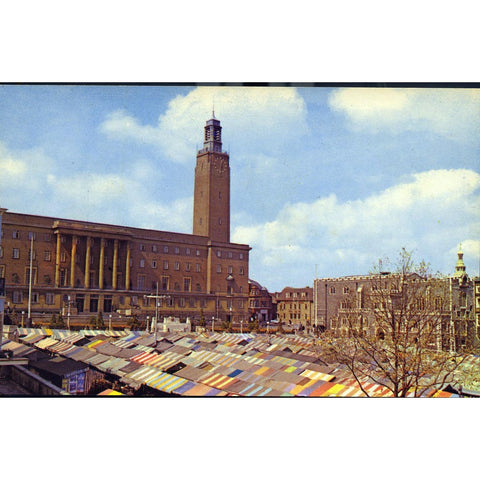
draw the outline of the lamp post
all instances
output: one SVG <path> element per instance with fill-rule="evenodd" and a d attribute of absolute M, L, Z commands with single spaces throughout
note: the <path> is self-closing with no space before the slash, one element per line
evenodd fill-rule
<path fill-rule="evenodd" d="M 70 310 L 71 306 L 70 295 L 68 295 L 68 303 L 67 320 L 67 328 L 70 332 L 70 315 L 71 311 Z"/>
<path fill-rule="evenodd" d="M 214 324 L 215 318 L 216 317 L 212 316 L 212 333 L 214 333 Z"/>
<path fill-rule="evenodd" d="M 25 327 L 24 326 L 24 316 L 25 312 L 23 310 L 21 313 L 22 317 L 21 318 L 21 328 Z"/>
<path fill-rule="evenodd" d="M 162 299 L 167 299 L 171 298 L 170 295 L 159 295 L 158 292 L 158 282 L 156 282 L 156 294 L 154 295 L 148 295 L 144 297 L 149 298 L 154 298 L 155 300 L 155 314 L 154 323 L 155 343 L 157 340 L 157 334 L 158 314 L 158 301 Z"/>
<path fill-rule="evenodd" d="M 112 328 L 112 314 L 109 314 L 109 329 L 111 332 Z"/>
<path fill-rule="evenodd" d="M 241 325 L 241 334 L 243 334 L 243 319 L 242 317 L 240 321 Z"/>

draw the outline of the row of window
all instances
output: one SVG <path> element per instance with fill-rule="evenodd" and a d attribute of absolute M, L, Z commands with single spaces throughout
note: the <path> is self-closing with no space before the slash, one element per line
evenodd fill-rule
<path fill-rule="evenodd" d="M 13 230 L 12 233 L 12 239 L 17 239 L 21 240 L 24 235 L 22 235 L 26 232 L 21 232 L 18 230 Z M 48 242 L 52 241 L 52 234 L 48 233 L 44 233 L 43 236 L 43 241 Z M 28 240 L 36 240 L 37 236 L 36 232 L 28 232 Z"/>
<path fill-rule="evenodd" d="M 43 261 L 52 261 L 52 253 L 48 250 L 44 250 Z M 20 248 L 13 248 L 12 253 L 12 259 L 20 259 Z M 60 257 L 60 262 L 64 264 L 67 260 L 66 252 L 61 252 Z M 180 262 L 174 262 L 173 265 L 174 270 L 178 271 L 182 268 Z M 188 262 L 184 264 L 185 271 L 192 271 L 192 264 Z M 151 268 L 157 269 L 159 263 L 157 260 L 151 260 Z M 163 270 L 169 270 L 169 260 L 163 260 Z M 145 268 L 146 264 L 146 259 L 140 259 L 139 264 L 139 268 Z M 195 265 L 195 271 L 200 274 L 201 271 L 201 264 L 197 263 Z M 217 265 L 216 273 L 222 273 L 222 265 Z M 227 270 L 229 274 L 233 274 L 233 267 L 228 265 Z M 244 267 L 239 267 L 239 275 L 244 275 Z M 90 255 L 90 264 L 94 266 L 94 257 Z M 80 260 L 80 256 L 78 254 L 74 257 L 77 264 Z M 107 256 L 104 256 L 104 265 L 108 265 L 108 260 Z M 33 249 L 33 260 L 36 260 L 36 253 Z M 133 259 L 130 259 L 130 266 L 133 266 Z M 0 252 L 0 259 L 3 255 L 3 249 Z"/>
<path fill-rule="evenodd" d="M 284 310 L 287 309 L 287 305 L 288 305 L 288 309 L 292 310 L 297 310 L 297 309 L 301 310 L 303 305 L 305 310 L 309 309 L 311 305 L 311 303 L 303 303 L 298 304 L 294 303 L 279 303 L 279 308 L 280 310 Z"/>
<path fill-rule="evenodd" d="M 157 307 L 173 307 L 176 305 L 179 307 L 185 307 L 196 308 L 198 304 L 202 308 L 207 308 L 207 300 L 203 298 L 199 299 L 195 298 L 188 298 L 180 297 L 175 299 L 171 297 L 163 299 L 157 299 Z M 24 300 L 24 291 L 17 290 L 12 292 L 12 302 L 15 304 L 21 304 Z M 55 294 L 47 292 L 45 294 L 45 305 L 55 305 Z M 32 292 L 31 301 L 34 305 L 40 302 L 40 294 L 37 292 Z M 130 299 L 130 305 L 134 306 L 138 306 L 139 296 L 132 296 Z M 244 303 L 242 299 L 236 300 L 236 305 L 239 309 L 243 309 Z M 227 300 L 227 308 L 235 308 L 235 303 L 231 300 Z M 146 298 L 143 303 L 146 307 L 150 306 L 150 299 Z M 120 305 L 125 305 L 125 297 L 120 297 L 119 301 Z M 70 303 L 78 305 L 78 301 L 83 302 L 83 297 L 77 299 L 77 303 L 73 301 Z M 98 298 L 91 297 L 91 300 L 96 300 L 98 303 Z M 110 297 L 107 301 L 112 302 Z"/>
<path fill-rule="evenodd" d="M 291 295 L 290 292 L 286 292 L 285 294 L 285 298 L 290 298 L 290 297 L 294 298 L 294 299 L 299 297 L 299 296 L 297 292 L 293 292 Z M 300 298 L 308 298 L 308 293 L 306 292 L 300 292 Z"/>
<path fill-rule="evenodd" d="M 344 294 L 348 294 L 350 290 L 349 287 L 344 286 L 343 288 L 343 292 Z M 335 294 L 336 292 L 336 287 L 332 286 L 330 288 L 330 294 Z"/>
<path fill-rule="evenodd" d="M 202 252 L 198 249 L 192 249 L 189 247 L 182 248 L 165 245 L 163 248 L 163 253 L 167 254 L 169 253 L 191 255 L 200 256 Z M 232 259 L 236 256 L 232 251 L 222 252 L 221 250 L 217 250 L 216 254 L 219 258 L 223 257 Z M 18 230 L 14 230 L 12 233 L 12 239 L 21 239 L 23 233 Z M 52 241 L 52 234 L 48 233 L 43 233 L 43 239 L 46 243 Z M 28 232 L 28 240 L 36 240 L 37 236 L 36 232 Z M 147 245 L 140 243 L 139 246 L 139 251 L 147 251 Z M 151 251 L 155 253 L 159 251 L 158 245 L 154 244 L 151 247 Z M 238 256 L 240 260 L 244 259 L 244 253 L 239 251 Z M 61 242 L 65 243 L 67 237 L 63 235 L 61 237 Z M 79 239 L 77 237 L 77 244 L 79 243 Z"/>

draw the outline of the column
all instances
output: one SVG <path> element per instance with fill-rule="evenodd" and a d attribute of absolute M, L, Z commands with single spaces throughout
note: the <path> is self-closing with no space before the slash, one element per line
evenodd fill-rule
<path fill-rule="evenodd" d="M 70 276 L 70 287 L 73 288 L 75 287 L 75 260 L 76 254 L 77 240 L 77 236 L 73 234 L 72 238 L 71 257 L 71 264 L 70 271 L 71 269 Z"/>
<path fill-rule="evenodd" d="M 129 291 L 130 277 L 130 263 L 131 247 L 130 242 L 127 242 L 127 246 L 126 263 L 126 270 L 125 289 Z"/>
<path fill-rule="evenodd" d="M 60 232 L 57 232 L 56 252 L 55 275 L 55 287 L 59 287 L 60 265 L 60 260 L 61 240 L 61 236 Z"/>
<path fill-rule="evenodd" d="M 85 269 L 85 276 L 84 280 L 85 288 L 89 288 L 90 263 L 91 247 L 91 237 L 87 237 L 86 240 L 86 248 Z"/>
<path fill-rule="evenodd" d="M 104 260 L 105 239 L 101 238 L 100 241 L 100 250 L 99 271 L 99 288 L 103 290 L 103 280 Z"/>
<path fill-rule="evenodd" d="M 117 290 L 117 271 L 118 251 L 118 241 L 116 238 L 114 241 L 113 267 L 112 278 L 112 286 L 113 290 Z"/>

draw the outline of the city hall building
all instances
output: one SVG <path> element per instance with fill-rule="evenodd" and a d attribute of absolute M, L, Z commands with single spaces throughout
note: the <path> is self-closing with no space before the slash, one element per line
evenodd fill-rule
<path fill-rule="evenodd" d="M 248 319 L 248 285 L 249 245 L 230 243 L 230 175 L 229 154 L 222 151 L 221 124 L 213 115 L 204 128 L 204 146 L 197 154 L 195 177 L 193 213 L 193 235 L 9 212 L 3 209 L 2 234 L 0 253 L 0 276 L 5 279 L 6 295 L 5 299 L 6 313 L 19 315 L 30 307 L 33 322 L 49 319 L 54 314 L 71 315 L 72 323 L 85 324 L 85 319 L 102 311 L 104 320 L 111 315 L 116 323 L 121 317 L 137 315 L 142 320 L 155 316 L 155 299 L 158 295 L 158 317 L 172 316 L 182 318 L 212 320 L 212 318 L 236 323 Z"/>

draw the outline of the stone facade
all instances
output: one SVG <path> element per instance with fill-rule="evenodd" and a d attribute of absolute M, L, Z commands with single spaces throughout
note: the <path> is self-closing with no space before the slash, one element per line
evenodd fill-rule
<path fill-rule="evenodd" d="M 312 320 L 313 308 L 313 289 L 310 287 L 298 288 L 286 287 L 280 292 L 276 292 L 273 296 L 273 300 L 276 307 L 277 319 L 285 325 L 301 325 L 304 327 L 308 327 L 313 326 Z"/>
<path fill-rule="evenodd" d="M 227 154 L 209 151 L 213 144 L 209 136 L 202 150 L 198 152 L 195 183 L 193 235 L 9 212 L 3 213 L 3 235 L 0 253 L 0 277 L 5 277 L 7 314 L 27 312 L 29 295 L 30 249 L 33 244 L 31 309 L 33 322 L 60 312 L 82 322 L 82 316 L 89 316 L 98 312 L 113 316 L 115 324 L 119 318 L 136 314 L 142 318 L 151 317 L 155 311 L 155 298 L 158 284 L 158 315 L 160 320 L 166 316 L 196 319 L 202 316 L 235 322 L 248 319 L 248 279 L 249 245 L 229 243 L 230 231 L 229 196 L 230 172 Z M 215 168 L 217 155 L 226 163 L 219 174 Z M 205 130 L 209 132 L 212 123 L 219 127 L 218 119 L 208 120 Z M 221 138 L 217 133 L 212 148 L 217 148 Z M 206 222 L 208 229 L 200 228 Z"/>
<path fill-rule="evenodd" d="M 395 287 L 398 283 L 399 275 L 387 273 L 377 275 L 351 276 L 332 278 L 322 278 L 314 280 L 314 292 L 313 323 L 321 330 L 331 330 L 338 331 L 344 326 L 347 316 L 352 316 L 352 312 L 358 313 L 358 318 L 365 322 L 364 328 L 368 328 L 369 309 L 377 307 L 369 304 L 375 297 L 375 290 L 380 285 L 394 293 L 390 296 L 394 298 Z M 459 251 L 455 272 L 452 276 L 435 280 L 429 280 L 429 292 L 424 300 L 430 303 L 430 310 L 443 318 L 442 327 L 446 336 L 453 332 L 452 343 L 442 345 L 446 348 L 453 348 L 457 350 L 477 348 L 480 335 L 479 325 L 479 317 L 475 315 L 474 282 L 467 275 L 463 261 L 463 253 Z M 427 281 L 416 275 L 408 281 Z"/>
<path fill-rule="evenodd" d="M 257 320 L 262 325 L 265 323 L 270 321 L 275 318 L 275 311 L 272 299 L 272 295 L 268 292 L 268 290 L 257 282 L 249 279 L 249 311 L 250 319 Z"/>

